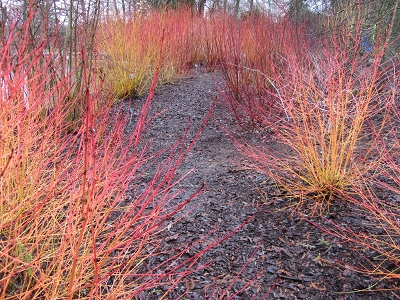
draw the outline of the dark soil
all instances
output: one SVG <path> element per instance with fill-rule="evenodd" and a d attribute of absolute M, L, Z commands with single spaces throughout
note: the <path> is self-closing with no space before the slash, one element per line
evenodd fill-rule
<path fill-rule="evenodd" d="M 344 243 L 307 222 L 289 208 L 289 203 L 271 181 L 263 175 L 243 167 L 244 160 L 226 130 L 234 134 L 243 136 L 255 143 L 261 142 L 252 131 L 239 128 L 223 102 L 219 100 L 204 131 L 179 168 L 178 177 L 195 168 L 178 186 L 185 191 L 175 200 L 179 202 L 186 199 L 205 183 L 206 192 L 197 197 L 185 207 L 183 211 L 168 222 L 161 248 L 171 249 L 190 242 L 194 243 L 216 228 L 207 240 L 227 235 L 253 216 L 249 222 L 227 239 L 204 254 L 199 263 L 212 262 L 209 266 L 188 276 L 169 294 L 168 299 L 176 299 L 183 294 L 182 299 L 391 299 L 398 299 L 399 295 L 392 291 L 381 290 L 400 283 L 380 281 L 341 266 L 338 261 L 355 265 L 365 262 L 353 247 Z M 219 73 L 194 73 L 176 83 L 162 86 L 157 91 L 152 104 L 152 114 L 160 113 L 151 123 L 145 137 L 151 141 L 152 151 L 162 150 L 172 145 L 183 136 L 190 117 L 189 142 L 200 127 L 219 91 L 223 86 Z M 339 202 L 333 204 L 325 216 L 339 224 L 351 223 L 362 226 L 364 219 L 353 212 L 349 204 Z M 129 113 L 130 107 L 139 106 L 142 99 L 124 101 L 120 106 Z M 163 292 L 155 290 L 149 292 L 145 298 L 158 299 Z M 326 222 L 320 218 L 311 218 L 317 225 Z M 200 250 L 206 246 L 204 242 L 196 246 Z M 368 291 L 369 286 L 381 291 Z"/>

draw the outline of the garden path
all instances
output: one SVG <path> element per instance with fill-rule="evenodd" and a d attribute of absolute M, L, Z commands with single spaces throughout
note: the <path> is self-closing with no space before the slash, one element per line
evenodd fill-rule
<path fill-rule="evenodd" d="M 355 264 L 361 259 L 357 253 L 301 218 L 286 208 L 288 204 L 273 184 L 260 174 L 242 167 L 244 160 L 227 132 L 260 142 L 251 131 L 238 127 L 218 94 L 223 88 L 221 75 L 217 72 L 194 72 L 175 83 L 164 85 L 157 89 L 150 114 L 159 114 L 152 121 L 146 132 L 146 139 L 151 141 L 151 151 L 160 151 L 172 145 L 183 136 L 190 117 L 191 123 L 188 140 L 192 139 L 201 126 L 215 98 L 219 98 L 211 117 L 200 137 L 178 169 L 178 175 L 183 175 L 194 169 L 178 186 L 185 191 L 173 201 L 177 202 L 186 200 L 205 182 L 205 192 L 195 198 L 183 210 L 166 224 L 168 229 L 163 232 L 164 239 L 161 248 L 170 249 L 189 242 L 194 243 L 216 227 L 216 231 L 207 239 L 225 236 L 253 216 L 248 223 L 226 240 L 206 253 L 200 262 L 212 261 L 211 265 L 189 276 L 181 283 L 176 286 L 169 299 L 176 299 L 180 295 L 185 294 L 186 299 L 346 299 L 399 299 L 391 292 L 365 292 L 351 293 L 375 284 L 376 280 L 343 268 L 337 268 L 336 259 Z M 336 221 L 363 222 L 348 214 L 347 204 L 332 205 L 327 217 Z M 124 100 L 120 106 L 129 113 L 131 107 L 137 107 L 144 98 Z M 146 295 L 145 299 L 158 299 L 163 291 L 155 290 Z M 197 246 L 199 250 L 206 245 L 202 243 Z M 377 286 L 384 289 L 384 282 Z M 166 259 L 160 255 L 159 260 Z M 316 223 L 323 221 L 316 219 Z"/>

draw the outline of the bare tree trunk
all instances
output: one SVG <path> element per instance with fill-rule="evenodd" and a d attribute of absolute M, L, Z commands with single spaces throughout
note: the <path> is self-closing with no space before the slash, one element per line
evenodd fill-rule
<path fill-rule="evenodd" d="M 249 0 L 249 10 L 250 16 L 253 12 L 254 8 L 254 0 Z"/>
<path fill-rule="evenodd" d="M 125 8 L 125 0 L 123 0 L 121 1 L 122 15 L 123 19 L 125 20 L 126 9 Z"/>
<path fill-rule="evenodd" d="M 199 0 L 198 5 L 198 13 L 201 17 L 202 16 L 204 15 L 204 11 L 206 0 Z"/>
<path fill-rule="evenodd" d="M 7 10 L 5 7 L 4 8 L 2 3 L 0 0 L 0 12 L 1 16 L 0 23 L 0 47 L 3 47 L 5 43 L 5 25 L 7 21 Z"/>
<path fill-rule="evenodd" d="M 234 15 L 236 19 L 238 18 L 239 14 L 240 0 L 235 0 L 235 2 Z"/>
<path fill-rule="evenodd" d="M 111 0 L 107 0 L 106 5 L 106 17 L 107 21 L 110 20 L 110 3 L 109 1 Z"/>
<path fill-rule="evenodd" d="M 117 3 L 117 0 L 114 0 L 114 6 L 115 12 L 117 17 L 119 17 L 119 11 Z"/>

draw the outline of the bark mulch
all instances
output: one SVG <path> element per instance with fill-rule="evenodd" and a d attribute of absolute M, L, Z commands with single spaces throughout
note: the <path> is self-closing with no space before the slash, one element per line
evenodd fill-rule
<path fill-rule="evenodd" d="M 273 183 L 263 175 L 243 167 L 244 160 L 225 129 L 235 134 L 260 142 L 252 132 L 238 127 L 229 110 L 218 100 L 212 115 L 200 137 L 178 169 L 178 176 L 194 169 L 178 186 L 185 191 L 173 201 L 177 203 L 186 199 L 204 183 L 206 191 L 194 199 L 177 215 L 166 224 L 169 229 L 162 232 L 163 238 L 161 249 L 179 248 L 183 244 L 196 242 L 214 229 L 210 236 L 205 239 L 209 241 L 227 235 L 248 220 L 246 225 L 203 255 L 199 264 L 212 260 L 210 265 L 188 276 L 168 295 L 169 299 L 214 299 L 399 299 L 397 292 L 381 290 L 400 283 L 381 281 L 342 267 L 338 260 L 355 265 L 365 262 L 353 247 L 323 232 L 300 217 L 289 208 L 290 204 Z M 158 87 L 151 109 L 152 114 L 159 114 L 151 123 L 146 132 L 146 137 L 151 143 L 151 150 L 156 152 L 172 145 L 183 135 L 190 119 L 189 142 L 199 129 L 215 98 L 224 87 L 219 72 L 193 72 L 192 75 L 171 84 Z M 363 218 L 352 213 L 351 204 L 340 202 L 332 205 L 325 216 L 339 224 L 350 223 L 362 226 Z M 120 107 L 130 113 L 132 107 L 138 107 L 144 98 L 124 100 Z M 160 299 L 163 287 L 148 292 L 143 299 Z M 161 255 L 154 259 L 154 264 L 167 258 Z M 314 217 L 313 222 L 320 224 L 327 221 Z M 207 244 L 203 242 L 196 246 L 200 252 Z M 368 291 L 369 286 L 373 289 L 382 291 Z"/>

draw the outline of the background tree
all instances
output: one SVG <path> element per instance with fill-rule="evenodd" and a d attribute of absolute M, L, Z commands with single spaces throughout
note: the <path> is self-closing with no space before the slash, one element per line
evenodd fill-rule
<path fill-rule="evenodd" d="M 290 20 L 295 21 L 293 22 L 298 22 L 304 18 L 307 14 L 309 11 L 307 2 L 304 0 L 292 0 L 289 2 L 289 6 L 287 14 Z"/>

